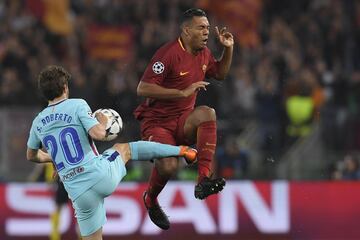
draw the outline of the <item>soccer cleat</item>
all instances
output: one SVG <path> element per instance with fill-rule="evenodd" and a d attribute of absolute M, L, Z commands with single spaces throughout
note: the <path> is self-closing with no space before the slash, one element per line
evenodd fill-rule
<path fill-rule="evenodd" d="M 195 190 L 194 192 L 195 198 L 200 199 L 204 199 L 213 194 L 216 194 L 220 192 L 224 187 L 226 183 L 224 178 L 211 179 L 207 177 L 195 186 Z"/>
<path fill-rule="evenodd" d="M 195 164 L 197 161 L 197 150 L 192 148 L 188 146 L 180 146 L 180 151 L 179 155 L 183 157 L 188 165 Z"/>
<path fill-rule="evenodd" d="M 146 203 L 146 198 L 147 192 L 145 191 L 143 195 L 143 198 L 144 204 L 148 212 L 150 218 L 155 225 L 164 230 L 166 230 L 170 228 L 170 223 L 168 217 L 159 205 L 157 202 L 153 207 L 148 207 Z"/>

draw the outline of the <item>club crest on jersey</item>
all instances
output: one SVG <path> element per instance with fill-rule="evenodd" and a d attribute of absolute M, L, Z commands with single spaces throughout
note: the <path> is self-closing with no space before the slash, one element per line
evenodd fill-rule
<path fill-rule="evenodd" d="M 203 64 L 202 66 L 202 70 L 205 74 L 207 67 L 207 65 Z"/>
<path fill-rule="evenodd" d="M 158 61 L 154 63 L 152 67 L 153 72 L 157 74 L 161 74 L 164 70 L 165 68 L 163 63 L 159 61 Z"/>

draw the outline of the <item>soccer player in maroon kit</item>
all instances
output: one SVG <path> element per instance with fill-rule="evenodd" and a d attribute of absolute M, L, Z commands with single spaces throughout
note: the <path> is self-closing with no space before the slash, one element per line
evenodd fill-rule
<path fill-rule="evenodd" d="M 141 123 L 141 132 L 143 140 L 155 141 L 174 145 L 185 144 L 196 144 L 198 151 L 198 182 L 195 188 L 195 198 L 203 199 L 222 190 L 225 185 L 224 178 L 211 179 L 211 163 L 214 156 L 216 145 L 216 115 L 214 109 L 206 106 L 199 106 L 194 108 L 197 92 L 201 89 L 205 90 L 209 83 L 203 80 L 207 78 L 214 78 L 218 80 L 224 80 L 231 65 L 234 41 L 231 33 L 227 32 L 225 28 L 220 30 L 216 27 L 215 29 L 220 42 L 225 47 L 220 59 L 216 60 L 206 45 L 208 40 L 210 26 L 204 10 L 192 8 L 183 13 L 181 24 L 181 34 L 179 38 L 164 45 L 156 52 L 142 77 L 137 89 L 138 95 L 146 97 L 145 101 L 135 110 L 134 115 Z M 144 203 L 151 219 L 157 226 L 163 229 L 168 229 L 170 225 L 168 218 L 159 205 L 157 197 L 173 174 L 178 170 L 178 158 L 157 159 L 150 179 L 148 188 L 144 194 Z"/>

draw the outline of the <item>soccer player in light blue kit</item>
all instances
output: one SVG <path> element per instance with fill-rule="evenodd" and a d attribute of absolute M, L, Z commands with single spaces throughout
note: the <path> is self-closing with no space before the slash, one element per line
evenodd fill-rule
<path fill-rule="evenodd" d="M 98 113 L 93 117 L 92 112 L 86 101 L 82 99 L 69 99 L 68 81 L 71 75 L 63 68 L 58 66 L 48 66 L 39 74 L 38 85 L 41 92 L 48 101 L 48 106 L 35 117 L 32 124 L 27 145 L 27 159 L 38 163 L 53 162 L 58 174 L 66 189 L 72 202 L 83 239 L 102 239 L 102 227 L 107 219 L 104 206 L 104 198 L 112 193 L 126 173 L 125 164 L 130 160 L 149 160 L 155 158 L 161 158 L 173 156 L 183 156 L 188 164 L 196 162 L 196 150 L 186 146 L 174 146 L 152 142 L 141 141 L 115 144 L 101 154 L 98 153 L 93 140 L 105 140 L 107 133 L 105 128 L 108 119 L 103 113 Z"/>

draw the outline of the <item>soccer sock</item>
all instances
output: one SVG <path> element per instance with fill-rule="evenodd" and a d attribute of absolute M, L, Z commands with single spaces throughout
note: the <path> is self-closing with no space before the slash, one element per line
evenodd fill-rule
<path fill-rule="evenodd" d="M 145 202 L 148 207 L 150 207 L 157 203 L 157 198 L 160 193 L 165 186 L 169 179 L 169 177 L 163 176 L 161 176 L 158 172 L 158 170 L 154 167 L 149 181 L 149 185 L 147 191 L 147 195 L 145 199 Z"/>
<path fill-rule="evenodd" d="M 51 215 L 51 227 L 50 240 L 60 240 L 59 224 L 60 212 L 61 211 L 57 210 L 52 214 Z"/>
<path fill-rule="evenodd" d="M 150 160 L 154 158 L 161 158 L 175 156 L 179 156 L 180 151 L 181 147 L 175 146 L 153 142 L 147 141 L 138 141 L 136 142 L 131 142 L 129 143 L 131 152 L 131 159 L 134 160 L 138 160 L 143 161 Z"/>
<path fill-rule="evenodd" d="M 208 121 L 200 124 L 197 131 L 197 144 L 198 156 L 197 154 L 198 162 L 198 182 L 201 182 L 204 177 L 208 177 L 210 176 L 212 160 L 214 156 L 215 152 L 217 139 L 216 130 L 216 121 Z"/>

